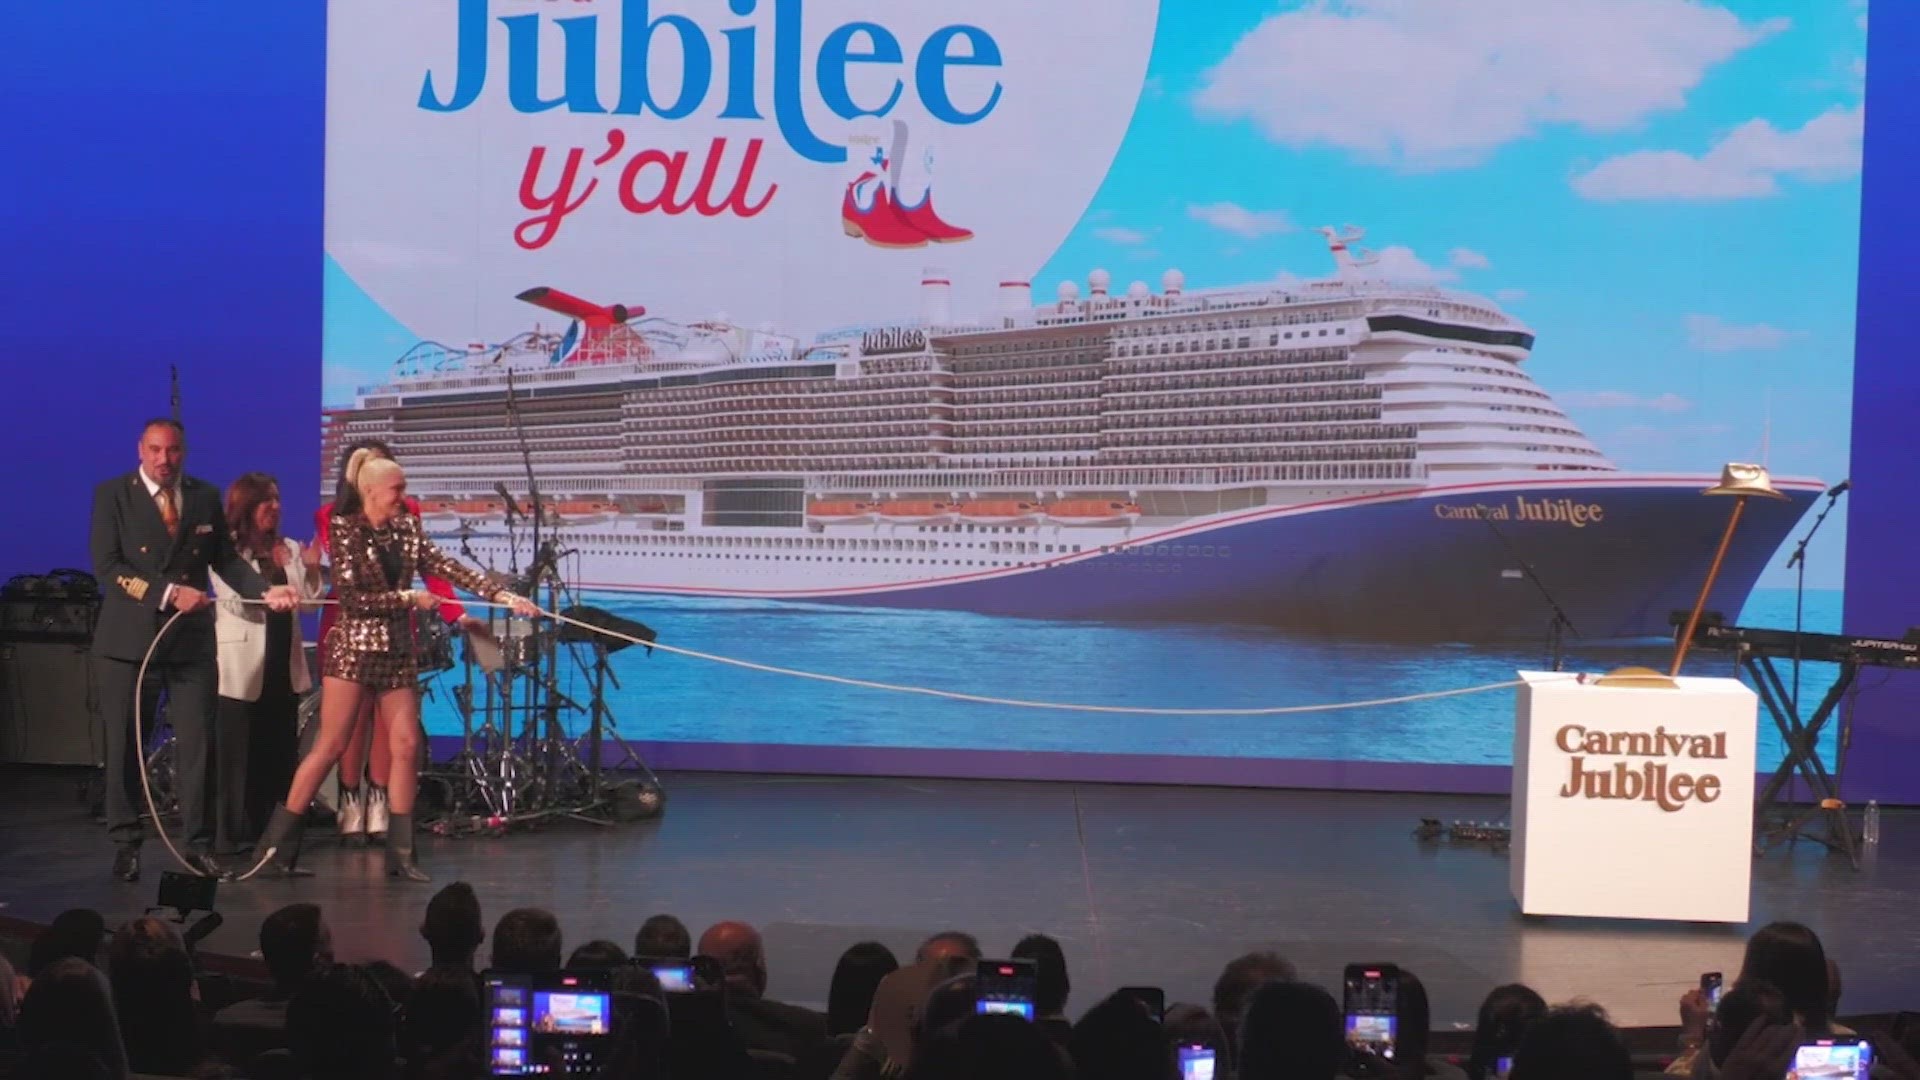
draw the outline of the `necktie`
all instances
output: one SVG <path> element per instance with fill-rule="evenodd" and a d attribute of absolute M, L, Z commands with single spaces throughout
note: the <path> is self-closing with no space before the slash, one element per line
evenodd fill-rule
<path fill-rule="evenodd" d="M 161 516 L 170 538 L 176 538 L 179 525 L 179 517 L 172 489 L 162 487 L 156 495 Z"/>

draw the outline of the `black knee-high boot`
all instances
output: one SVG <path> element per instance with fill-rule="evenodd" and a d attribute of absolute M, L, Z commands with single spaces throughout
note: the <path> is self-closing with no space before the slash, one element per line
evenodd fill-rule
<path fill-rule="evenodd" d="M 289 810 L 283 805 L 276 805 L 273 811 L 265 831 L 253 850 L 259 860 L 257 874 L 265 876 L 296 877 L 312 877 L 312 871 L 299 868 L 297 864 L 305 816 Z"/>
<path fill-rule="evenodd" d="M 415 859 L 413 820 L 412 814 L 392 813 L 390 817 L 387 838 L 386 862 L 389 875 L 418 883 L 428 883 L 432 879 L 417 866 Z"/>

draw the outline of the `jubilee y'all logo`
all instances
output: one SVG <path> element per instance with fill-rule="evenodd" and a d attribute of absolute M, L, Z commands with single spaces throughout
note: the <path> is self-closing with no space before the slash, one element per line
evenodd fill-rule
<path fill-rule="evenodd" d="M 910 92 L 920 111 L 942 125 L 971 125 L 988 117 L 1001 100 L 1004 86 L 997 78 L 960 99 L 954 73 L 971 68 L 993 70 L 1003 66 L 1000 45 L 984 28 L 963 23 L 938 27 L 912 48 L 881 22 L 851 20 L 828 31 L 810 56 L 805 48 L 805 0 L 729 0 L 728 10 L 746 23 L 719 29 L 717 46 L 701 23 L 684 13 L 653 14 L 649 0 L 619 0 L 618 96 L 610 105 L 600 97 L 598 78 L 601 4 L 511 4 L 516 13 L 491 17 L 489 0 L 459 0 L 454 70 L 449 74 L 426 71 L 416 105 L 429 113 L 455 113 L 474 106 L 489 86 L 492 23 L 505 27 L 505 98 L 512 109 L 528 115 L 551 111 L 680 120 L 703 113 L 712 97 L 720 104 L 712 119 L 773 125 L 785 147 L 804 160 L 824 164 L 847 163 L 850 147 L 826 141 L 810 126 L 802 104 L 809 94 L 844 121 L 890 117 Z M 766 141 L 758 135 L 747 139 L 726 194 L 716 198 L 730 147 L 727 135 L 710 139 L 695 181 L 688 149 L 629 148 L 626 133 L 616 126 L 597 147 L 565 147 L 556 170 L 549 170 L 550 146 L 532 146 L 519 185 L 519 202 L 532 214 L 513 231 L 518 245 L 531 251 L 552 242 L 566 217 L 587 203 L 610 168 L 621 206 L 632 213 L 756 216 L 776 196 L 778 184 L 755 188 L 754 173 Z M 921 149 L 915 195 L 903 195 L 910 139 L 906 125 L 895 118 L 890 146 L 861 147 L 867 167 L 847 186 L 840 213 L 846 234 L 883 247 L 913 247 L 969 239 L 973 233 L 940 220 L 931 202 L 932 148 Z M 561 77 L 556 97 L 542 93 L 541 51 L 552 30 L 558 34 Z M 678 49 L 678 84 L 656 85 L 650 60 L 654 47 Z M 856 68 L 895 76 L 858 101 L 848 75 Z M 771 100 L 761 101 L 754 74 L 762 46 L 772 54 Z"/>

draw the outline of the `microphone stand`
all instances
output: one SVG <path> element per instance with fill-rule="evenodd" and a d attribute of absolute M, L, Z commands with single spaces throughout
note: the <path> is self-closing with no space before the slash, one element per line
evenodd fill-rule
<path fill-rule="evenodd" d="M 514 431 L 526 478 L 532 510 L 531 538 L 533 553 L 527 579 L 527 597 L 538 601 L 540 588 L 544 581 L 548 588 L 546 603 L 549 610 L 557 609 L 560 600 L 554 579 L 558 574 L 557 557 L 553 554 L 551 537 L 543 537 L 545 505 L 538 487 L 529 441 L 518 405 L 514 373 L 510 368 L 507 374 L 507 413 Z M 544 743 L 545 778 L 548 800 L 552 800 L 559 764 L 557 746 L 563 737 L 559 717 L 562 701 L 558 686 L 557 635 L 543 635 L 545 640 L 536 639 L 536 661 L 529 684 L 528 729 L 533 730 L 536 713 L 545 718 L 536 741 Z M 538 709 L 534 697 L 543 687 L 546 691 L 545 709 Z M 567 706 L 578 709 L 577 705 L 568 700 Z"/>
<path fill-rule="evenodd" d="M 1479 516 L 1494 534 L 1553 613 L 1548 632 L 1548 645 L 1551 671 L 1560 672 L 1564 665 L 1563 634 L 1570 632 L 1577 638 L 1581 635 L 1539 576 L 1529 560 L 1522 556 L 1504 532 L 1495 524 L 1490 515 L 1483 510 Z"/>
<path fill-rule="evenodd" d="M 1790 702 L 1790 710 L 1793 716 L 1799 716 L 1802 657 L 1802 636 L 1804 617 L 1804 599 L 1806 568 L 1806 551 L 1811 541 L 1835 506 L 1839 497 L 1849 489 L 1851 481 L 1844 481 L 1827 492 L 1827 501 L 1811 526 L 1798 543 L 1786 566 L 1796 569 L 1795 609 Z M 1790 775 L 1787 796 L 1789 803 L 1797 797 L 1797 776 Z M 1817 747 L 1809 747 L 1807 751 L 1817 754 Z"/>
<path fill-rule="evenodd" d="M 1787 564 L 1787 568 L 1796 569 L 1796 586 L 1792 688 L 1790 699 L 1797 715 L 1799 704 L 1801 653 L 1800 635 L 1803 629 L 1804 599 L 1806 568 L 1806 551 L 1811 541 L 1835 506 L 1839 497 L 1850 488 L 1850 481 L 1844 481 L 1827 492 L 1827 502 L 1807 532 L 1801 538 Z"/>

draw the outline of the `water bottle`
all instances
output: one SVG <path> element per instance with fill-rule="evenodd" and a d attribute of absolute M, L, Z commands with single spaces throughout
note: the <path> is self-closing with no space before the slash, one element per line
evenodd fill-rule
<path fill-rule="evenodd" d="M 1870 800 L 1865 810 L 1863 817 L 1862 840 L 1865 845 L 1871 847 L 1877 846 L 1880 840 L 1880 809 L 1876 800 Z"/>

